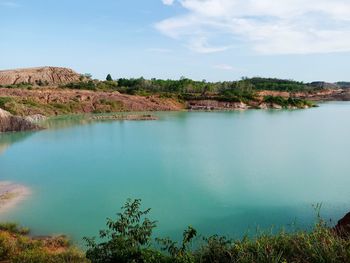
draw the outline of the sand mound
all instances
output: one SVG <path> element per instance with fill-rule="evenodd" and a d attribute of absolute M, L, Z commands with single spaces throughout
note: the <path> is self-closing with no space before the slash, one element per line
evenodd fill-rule
<path fill-rule="evenodd" d="M 81 75 L 77 73 L 71 69 L 58 67 L 39 67 L 37 68 L 16 69 L 12 70 L 4 70 L 0 71 L 0 85 L 12 85 L 22 83 L 27 83 L 47 86 L 48 85 L 56 85 L 79 81 Z"/>

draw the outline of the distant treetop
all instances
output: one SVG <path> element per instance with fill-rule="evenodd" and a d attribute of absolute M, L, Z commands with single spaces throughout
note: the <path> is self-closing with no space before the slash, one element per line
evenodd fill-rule
<path fill-rule="evenodd" d="M 111 75 L 109 73 L 106 78 L 107 81 L 113 81 L 113 79 Z"/>

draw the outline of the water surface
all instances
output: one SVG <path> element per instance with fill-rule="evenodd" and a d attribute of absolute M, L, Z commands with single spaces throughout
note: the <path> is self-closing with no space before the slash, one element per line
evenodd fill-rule
<path fill-rule="evenodd" d="M 152 218 L 158 220 L 157 235 L 179 238 L 186 225 L 193 225 L 201 234 L 224 234 L 237 237 L 254 232 L 258 226 L 264 229 L 285 226 L 295 223 L 298 227 L 308 229 L 316 217 L 311 205 L 323 202 L 322 215 L 327 219 L 337 219 L 350 210 L 350 161 L 350 103 L 329 103 L 310 110 L 278 111 L 251 110 L 242 112 L 192 112 L 158 113 L 160 121 L 130 121 L 88 122 L 84 119 L 67 117 L 48 122 L 50 129 L 34 133 L 17 133 L 0 135 L 0 180 L 12 181 L 32 187 L 33 195 L 15 209 L 0 215 L 0 220 L 16 221 L 28 226 L 37 234 L 66 233 L 79 242 L 84 235 L 95 235 L 105 222 L 105 218 L 114 215 L 127 198 L 141 198 L 145 208 L 152 207 Z"/>

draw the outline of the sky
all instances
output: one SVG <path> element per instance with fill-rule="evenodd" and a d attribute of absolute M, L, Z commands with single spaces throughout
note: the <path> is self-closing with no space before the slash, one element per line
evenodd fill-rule
<path fill-rule="evenodd" d="M 236 80 L 242 77 L 271 77 L 300 80 L 305 82 L 322 80 L 331 82 L 350 80 L 349 68 L 350 54 L 350 0 L 179 0 L 0 0 L 0 70 L 5 69 L 42 66 L 59 66 L 72 68 L 80 73 L 91 73 L 95 78 L 104 79 L 109 72 L 114 78 L 135 77 L 177 79 L 183 76 L 199 80 L 215 81 Z"/>

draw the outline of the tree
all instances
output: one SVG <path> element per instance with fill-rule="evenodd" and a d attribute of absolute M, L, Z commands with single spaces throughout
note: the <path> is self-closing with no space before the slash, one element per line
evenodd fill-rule
<path fill-rule="evenodd" d="M 92 78 L 92 74 L 88 73 L 84 73 L 86 74 L 83 74 L 84 78 L 88 79 L 89 80 L 93 79 Z"/>
<path fill-rule="evenodd" d="M 152 262 L 146 259 L 149 257 L 161 257 L 160 253 L 156 253 L 149 249 L 152 232 L 156 225 L 156 221 L 152 221 L 146 217 L 150 210 L 151 209 L 141 210 L 141 200 L 139 199 L 134 200 L 128 199 L 124 206 L 122 208 L 122 212 L 117 214 L 117 220 L 107 219 L 107 230 L 100 230 L 100 237 L 101 243 L 96 243 L 95 238 L 84 238 L 87 244 L 88 248 L 86 255 L 88 259 L 95 263 L 130 262 Z"/>
<path fill-rule="evenodd" d="M 106 78 L 107 81 L 113 81 L 112 77 L 109 73 Z"/>

